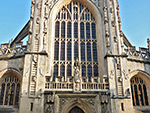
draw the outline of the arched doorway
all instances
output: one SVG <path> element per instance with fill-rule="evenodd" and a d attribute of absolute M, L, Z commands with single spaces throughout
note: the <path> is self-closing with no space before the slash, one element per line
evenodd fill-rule
<path fill-rule="evenodd" d="M 70 113 L 84 113 L 84 111 L 78 107 L 76 107 L 72 108 L 69 112 Z"/>
<path fill-rule="evenodd" d="M 132 95 L 133 106 L 148 106 L 149 105 L 147 92 L 147 88 L 146 83 L 141 77 L 136 76 L 134 77 L 130 80 L 131 87 Z"/>
<path fill-rule="evenodd" d="M 9 105 L 18 106 L 19 104 L 19 99 L 21 84 L 21 82 L 17 76 L 9 74 L 7 75 L 5 75 L 1 78 L 0 83 L 0 105 Z"/>

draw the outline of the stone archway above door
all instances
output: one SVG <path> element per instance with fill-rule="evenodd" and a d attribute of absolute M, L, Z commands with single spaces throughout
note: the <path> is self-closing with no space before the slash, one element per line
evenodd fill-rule
<path fill-rule="evenodd" d="M 76 106 L 77 107 L 72 108 L 69 112 L 70 113 L 85 113 L 82 109 Z"/>

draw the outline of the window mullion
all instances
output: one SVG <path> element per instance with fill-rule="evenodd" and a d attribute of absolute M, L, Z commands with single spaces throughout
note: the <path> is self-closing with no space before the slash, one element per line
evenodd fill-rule
<path fill-rule="evenodd" d="M 71 28 L 72 31 L 71 40 L 72 38 L 71 43 L 72 41 L 71 47 L 72 45 L 71 50 L 72 53 L 71 56 L 72 54 L 71 59 L 72 65 L 74 61 L 74 39 L 73 41 L 74 33 L 74 24 L 73 17 L 74 13 L 73 6 L 73 2 L 70 3 L 72 4 L 71 7 L 72 11 L 71 20 L 72 27 Z M 74 70 L 73 72 L 72 70 L 72 74 L 71 76 L 75 75 L 74 74 Z M 73 65 L 71 67 L 72 69 L 73 70 Z"/>
<path fill-rule="evenodd" d="M 65 77 L 65 81 L 67 81 L 67 69 L 66 68 L 67 68 L 66 64 L 67 58 L 67 51 L 68 53 L 67 48 L 67 24 L 68 26 L 67 22 L 69 21 L 65 21 L 65 74 L 64 77 Z M 67 17 L 67 12 L 66 14 L 66 19 Z"/>
<path fill-rule="evenodd" d="M 59 38 L 59 55 L 58 62 L 59 60 L 58 69 L 58 76 L 60 76 L 60 63 L 61 51 L 61 26 L 62 22 L 60 20 L 60 28 L 59 33 L 60 31 Z"/>
<path fill-rule="evenodd" d="M 80 44 L 80 12 L 79 1 L 78 4 L 78 59 L 80 63 L 81 61 L 81 56 L 80 58 L 81 54 L 81 50 L 80 52 L 81 49 Z M 81 68 L 81 67 L 80 66 L 80 68 Z"/>

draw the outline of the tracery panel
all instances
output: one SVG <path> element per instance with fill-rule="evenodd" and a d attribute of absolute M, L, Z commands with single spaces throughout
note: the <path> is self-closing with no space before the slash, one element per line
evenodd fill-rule
<path fill-rule="evenodd" d="M 133 77 L 130 82 L 131 84 L 132 98 L 134 107 L 135 106 L 145 106 L 149 105 L 148 98 L 147 94 L 146 83 L 142 78 L 138 77 Z"/>
<path fill-rule="evenodd" d="M 0 79 L 2 79 L 2 83 L 0 83 L 1 87 L 1 91 L 0 92 L 1 92 L 0 97 L 0 105 L 17 105 L 17 106 L 19 105 L 20 91 L 20 82 L 21 82 L 16 76 L 10 75 L 3 75 L 5 76 Z M 19 84 L 19 88 L 18 86 Z"/>
<path fill-rule="evenodd" d="M 55 77 L 60 76 L 63 74 L 67 81 L 67 77 L 72 76 L 74 72 L 72 72 L 74 67 L 73 66 L 75 65 L 73 65 L 76 59 L 78 59 L 81 64 L 81 73 L 82 77 L 87 78 L 87 82 L 92 82 L 92 77 L 99 76 L 98 69 L 97 50 L 97 49 L 96 26 L 94 17 L 93 16 L 87 7 L 80 3 L 81 2 L 75 2 L 73 1 L 63 7 L 58 13 L 55 20 L 55 40 L 54 45 L 55 43 L 54 56 L 54 63 L 53 72 L 54 70 L 53 77 L 53 81 L 55 81 Z M 64 71 L 62 72 L 61 67 L 63 63 L 64 67 Z M 60 48 L 61 50 L 58 49 Z"/>

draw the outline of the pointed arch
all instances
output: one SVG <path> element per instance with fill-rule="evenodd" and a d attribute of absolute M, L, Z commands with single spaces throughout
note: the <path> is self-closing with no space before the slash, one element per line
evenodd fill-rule
<path fill-rule="evenodd" d="M 131 90 L 132 96 L 132 102 L 134 106 L 148 106 L 150 102 L 150 91 L 149 93 L 150 89 L 150 86 L 148 85 L 150 82 L 150 77 L 148 73 L 142 70 L 135 70 L 133 71 L 132 71 L 129 77 L 130 79 Z"/>
<path fill-rule="evenodd" d="M 92 109 L 90 105 L 86 102 L 82 100 L 78 99 L 80 100 L 75 99 L 71 99 L 71 100 L 67 102 L 61 111 L 61 113 L 69 113 L 69 111 L 75 107 L 77 107 L 81 109 L 83 109 L 81 110 L 85 113 L 95 113 L 95 110 Z"/>
<path fill-rule="evenodd" d="M 17 106 L 19 105 L 20 95 L 21 87 L 18 87 L 17 86 L 19 83 L 19 86 L 21 86 L 22 80 L 22 76 L 18 70 L 13 68 L 8 68 L 10 69 L 3 69 L 5 70 L 1 71 L 0 76 L 0 88 L 1 86 L 0 93 L 0 105 L 17 105 Z M 9 94 L 10 92 L 11 94 L 11 95 Z"/>
<path fill-rule="evenodd" d="M 68 0 L 67 1 L 62 0 L 62 2 L 58 1 L 51 10 L 49 21 L 50 25 L 53 30 L 53 26 L 55 22 L 59 21 L 60 22 L 59 31 L 59 37 L 55 37 L 53 34 L 55 33 L 50 29 L 50 36 L 55 39 L 54 42 L 59 42 L 59 52 L 57 53 L 59 58 L 58 61 L 61 64 L 63 62 L 65 63 L 65 67 L 67 67 L 67 62 L 74 62 L 75 58 L 79 58 L 79 61 L 84 62 L 88 64 L 91 63 L 93 75 L 94 76 L 93 64 L 97 64 L 98 67 L 102 67 L 103 68 L 99 68 L 98 73 L 102 75 L 104 70 L 103 67 L 104 62 L 103 60 L 103 52 L 105 51 L 100 50 L 104 47 L 99 47 L 104 45 L 102 35 L 103 32 L 101 32 L 102 30 L 103 29 L 101 16 L 99 11 L 91 1 L 84 0 L 82 1 L 78 0 L 74 1 Z M 62 61 L 61 56 L 61 50 L 63 51 L 61 48 L 61 42 L 65 42 L 65 50 L 64 48 L 65 54 L 65 60 Z M 70 48 L 72 53 L 71 57 L 71 61 L 68 55 L 68 50 L 69 52 L 68 46 L 68 42 L 71 42 L 71 46 Z M 98 48 L 93 48 L 93 42 L 96 43 Z M 98 57 L 93 59 L 93 55 L 95 58 L 95 54 L 96 52 L 98 56 L 102 56 L 102 57 Z M 83 47 L 81 48 L 81 42 L 84 42 L 85 48 Z M 71 15 L 72 19 L 68 18 L 68 11 Z M 85 55 L 80 52 L 81 49 L 84 51 Z M 96 49 L 100 49 L 94 53 L 92 51 Z M 62 29 L 64 32 L 63 28 L 64 29 L 66 30 L 64 34 L 62 34 Z M 48 40 L 52 43 L 53 38 L 52 40 Z M 67 76 L 67 73 L 65 73 L 65 76 Z M 82 15 L 84 14 L 83 18 L 82 19 Z M 67 13 L 65 12 L 66 10 L 67 8 Z M 50 18 L 52 17 L 57 17 L 55 18 Z M 63 27 L 63 23 L 65 24 Z M 102 63 L 98 63 L 98 61 L 100 62 Z M 50 47 L 53 47 L 53 43 L 52 46 Z M 48 49 L 51 50 L 51 48 Z M 85 73 L 88 74 L 88 72 Z M 58 6 L 57 8 L 55 7 Z M 63 14 L 65 13 L 66 15 Z M 60 18 L 63 17 L 62 19 Z M 60 73 L 60 68 L 59 71 Z"/>

